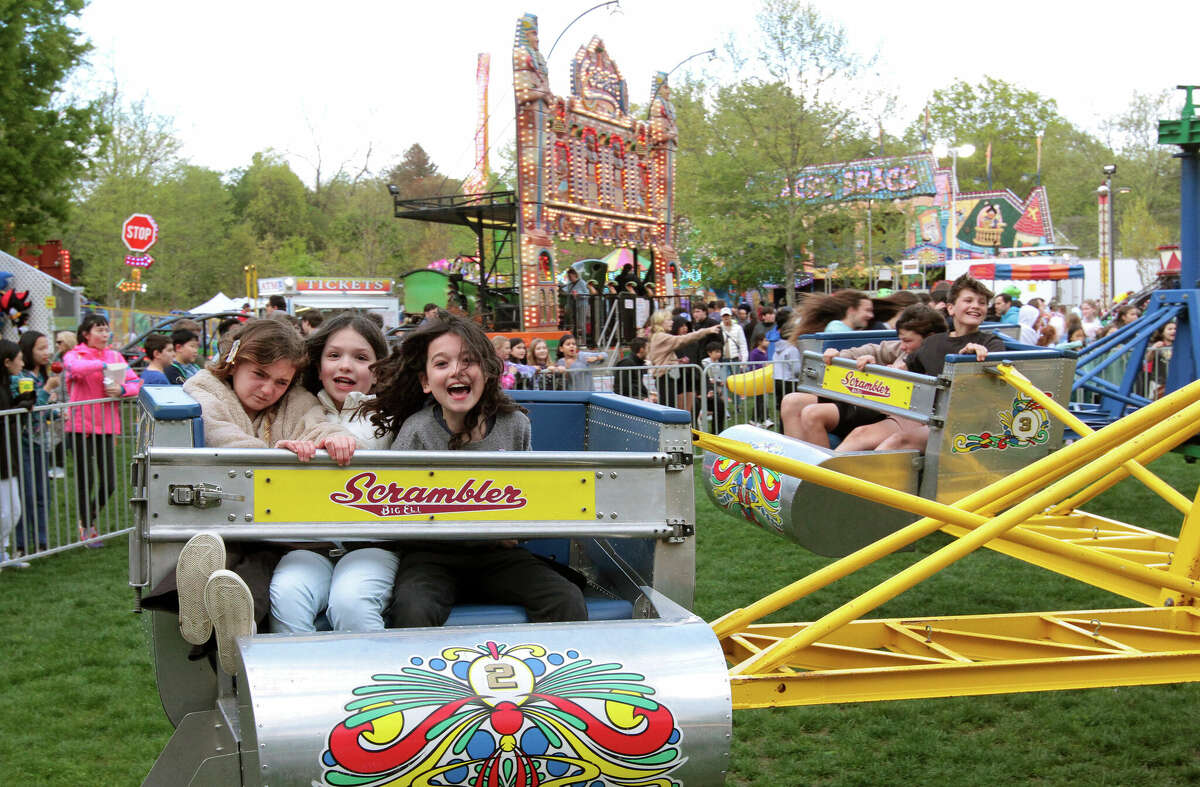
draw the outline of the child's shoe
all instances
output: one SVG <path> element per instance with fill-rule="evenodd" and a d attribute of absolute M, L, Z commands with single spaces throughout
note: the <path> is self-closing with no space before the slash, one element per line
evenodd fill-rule
<path fill-rule="evenodd" d="M 225 546 L 220 536 L 210 533 L 199 533 L 191 538 L 182 549 L 176 566 L 176 581 L 179 606 L 179 620 L 180 632 L 185 641 L 195 645 L 204 645 L 212 635 L 212 622 L 205 608 L 204 595 L 206 584 L 215 572 L 224 568 L 226 557 Z"/>
<path fill-rule="evenodd" d="M 87 548 L 99 548 L 103 547 L 103 544 L 97 540 L 93 540 L 88 528 L 85 528 L 82 524 L 78 524 L 78 534 L 80 543 Z"/>
<path fill-rule="evenodd" d="M 219 661 L 222 669 L 231 676 L 240 673 L 240 665 L 237 657 L 236 638 L 240 636 L 249 636 L 255 633 L 253 600 L 248 587 L 243 580 L 232 571 L 222 569 L 213 573 L 206 584 L 204 592 L 205 608 L 215 630 Z"/>

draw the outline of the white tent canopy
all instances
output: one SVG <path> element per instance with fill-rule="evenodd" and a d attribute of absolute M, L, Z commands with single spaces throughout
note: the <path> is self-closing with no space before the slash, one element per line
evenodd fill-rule
<path fill-rule="evenodd" d="M 245 300 L 235 300 L 226 296 L 223 292 L 219 292 L 212 298 L 206 302 L 189 310 L 192 314 L 208 314 L 229 311 L 238 311 Z"/>

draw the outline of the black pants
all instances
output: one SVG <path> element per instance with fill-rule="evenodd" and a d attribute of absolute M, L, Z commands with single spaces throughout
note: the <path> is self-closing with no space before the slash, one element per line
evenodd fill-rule
<path fill-rule="evenodd" d="M 115 434 L 68 433 L 75 460 L 75 464 L 78 518 L 85 527 L 95 522 L 101 509 L 115 490 L 116 484 L 115 451 Z"/>
<path fill-rule="evenodd" d="M 392 604 L 386 613 L 388 627 L 434 627 L 443 625 L 457 601 L 471 601 L 522 605 L 531 622 L 582 621 L 587 619 L 587 609 L 580 587 L 547 563 L 522 548 L 502 548 L 480 551 L 465 548 L 460 551 L 420 551 L 402 554 L 398 569 Z"/>
<path fill-rule="evenodd" d="M 773 381 L 775 397 L 774 409 L 775 415 L 775 421 L 780 432 L 782 432 L 782 418 L 780 412 L 781 404 L 785 396 L 789 393 L 793 392 L 798 384 L 794 381 L 790 380 L 781 380 L 777 379 Z"/>

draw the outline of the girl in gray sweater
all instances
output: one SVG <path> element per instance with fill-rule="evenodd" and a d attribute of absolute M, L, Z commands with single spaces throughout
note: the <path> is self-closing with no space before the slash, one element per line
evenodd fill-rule
<path fill-rule="evenodd" d="M 529 417 L 500 387 L 501 362 L 485 333 L 476 323 L 450 314 L 411 334 L 391 357 L 376 365 L 377 397 L 370 405 L 373 423 L 396 436 L 390 448 L 404 451 L 433 450 L 523 451 L 532 449 Z M 566 567 L 556 567 L 517 546 L 515 540 L 469 542 L 428 542 L 407 544 L 397 574 L 388 621 L 392 627 L 442 626 L 458 599 L 521 605 L 532 622 L 586 620 L 587 610 L 581 591 Z"/>

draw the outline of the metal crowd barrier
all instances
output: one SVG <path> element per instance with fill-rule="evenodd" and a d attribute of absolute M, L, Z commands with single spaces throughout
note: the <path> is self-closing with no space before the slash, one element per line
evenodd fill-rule
<path fill-rule="evenodd" d="M 6 451 L 11 477 L 0 480 L 0 569 L 25 566 L 29 560 L 84 546 L 96 546 L 129 531 L 132 525 L 127 504 L 130 494 L 128 469 L 134 456 L 138 415 L 135 398 L 91 400 L 0 411 L 0 451 Z M 113 408 L 120 414 L 120 431 L 95 435 L 67 431 L 81 409 L 90 408 L 89 416 L 114 429 Z M 81 540 L 79 526 L 83 524 L 85 538 Z M 90 527 L 95 526 L 95 538 L 91 537 Z"/>
<path fill-rule="evenodd" d="M 522 386 L 540 390 L 585 390 L 617 394 L 636 399 L 648 399 L 690 412 L 693 428 L 716 433 L 731 425 L 748 424 L 777 429 L 780 423 L 779 406 L 783 394 L 792 391 L 798 383 L 793 382 L 776 385 L 771 372 L 762 370 L 762 365 L 739 362 L 721 362 L 703 365 L 690 363 L 640 367 L 592 366 L 562 373 L 540 373 Z M 751 374 L 757 371 L 763 376 L 764 389 L 762 393 L 743 395 L 730 389 L 725 380 L 734 375 Z"/>

